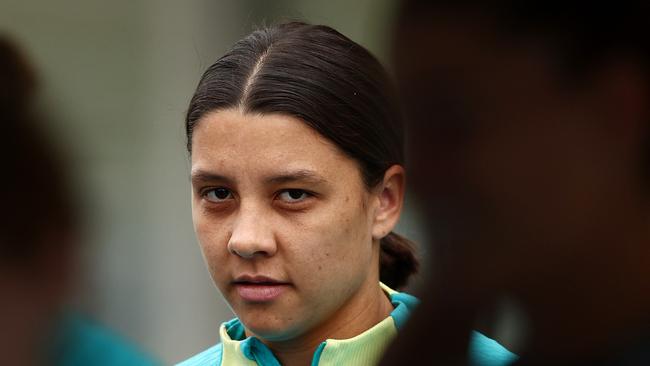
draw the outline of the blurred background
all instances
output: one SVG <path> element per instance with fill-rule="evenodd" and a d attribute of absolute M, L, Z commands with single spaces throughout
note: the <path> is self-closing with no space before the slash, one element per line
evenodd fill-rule
<path fill-rule="evenodd" d="M 51 133 L 68 152 L 84 220 L 82 270 L 74 303 L 95 319 L 135 342 L 167 364 L 180 361 L 218 342 L 218 325 L 233 316 L 210 280 L 193 233 L 190 208 L 189 162 L 184 143 L 183 119 L 187 104 L 203 71 L 237 40 L 251 31 L 255 25 L 293 19 L 330 25 L 368 48 L 385 63 L 395 5 L 393 0 L 321 1 L 300 0 L 178 1 L 87 1 L 3 0 L 0 6 L 0 32 L 19 44 L 38 70 L 41 83 L 41 102 L 49 114 L 46 121 Z M 398 230 L 413 240 L 421 239 L 411 202 Z"/>

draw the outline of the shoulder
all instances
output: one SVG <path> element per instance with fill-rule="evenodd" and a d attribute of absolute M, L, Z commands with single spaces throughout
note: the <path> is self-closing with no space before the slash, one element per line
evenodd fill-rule
<path fill-rule="evenodd" d="M 474 331 L 470 343 L 470 364 L 480 366 L 499 366 L 508 365 L 514 362 L 517 358 L 517 356 L 502 346 L 496 341 L 487 337 L 481 333 Z"/>
<path fill-rule="evenodd" d="M 212 366 L 221 364 L 222 355 L 223 351 L 223 347 L 221 343 L 216 345 L 176 365 L 177 366 Z"/>

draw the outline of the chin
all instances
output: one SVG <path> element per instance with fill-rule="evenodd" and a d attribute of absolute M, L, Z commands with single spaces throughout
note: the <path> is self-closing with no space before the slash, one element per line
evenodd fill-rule
<path fill-rule="evenodd" d="M 247 324 L 244 322 L 245 328 L 254 334 L 258 337 L 268 341 L 275 341 L 273 342 L 284 341 L 294 338 L 296 333 L 290 331 L 291 326 L 282 324 L 255 323 L 255 322 Z"/>
<path fill-rule="evenodd" d="M 299 321 L 291 317 L 282 317 L 282 318 L 274 316 L 269 312 L 259 312 L 256 314 L 249 314 L 246 316 L 238 317 L 248 331 L 265 340 L 272 341 L 283 341 L 295 338 L 295 337 L 301 333 L 297 330 L 302 328 Z"/>

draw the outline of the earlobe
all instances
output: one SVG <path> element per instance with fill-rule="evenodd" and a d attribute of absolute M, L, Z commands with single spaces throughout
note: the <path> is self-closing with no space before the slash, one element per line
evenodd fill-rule
<path fill-rule="evenodd" d="M 405 175 L 404 168 L 399 165 L 392 165 L 384 174 L 384 178 L 379 187 L 378 198 L 379 203 L 375 215 L 372 231 L 373 239 L 381 239 L 393 230 L 399 219 L 401 212 L 404 198 L 405 184 Z"/>

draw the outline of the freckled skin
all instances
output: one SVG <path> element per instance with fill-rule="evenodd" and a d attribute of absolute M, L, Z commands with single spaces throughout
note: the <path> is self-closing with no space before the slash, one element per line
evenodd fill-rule
<path fill-rule="evenodd" d="M 243 114 L 237 109 L 209 113 L 200 120 L 193 133 L 192 172 L 202 170 L 229 177 L 230 183 L 216 182 L 193 183 L 193 221 L 203 254 L 214 282 L 249 332 L 266 340 L 278 342 L 296 338 L 326 324 L 342 314 L 360 314 L 373 301 L 377 301 L 379 244 L 372 234 L 379 197 L 365 187 L 356 162 L 342 154 L 337 147 L 295 118 L 282 115 L 263 115 Z M 242 274 L 262 275 L 291 284 L 277 300 L 265 303 L 250 303 L 241 299 L 232 283 L 233 279 Z M 279 173 L 300 169 L 314 171 L 326 182 L 317 184 L 308 182 L 268 183 L 265 178 Z M 315 192 L 314 196 L 299 205 L 299 210 L 279 199 L 279 193 L 284 189 L 302 189 Z M 227 187 L 235 197 L 222 207 L 206 200 L 200 191 L 205 188 Z M 231 250 L 238 247 L 256 250 L 255 256 L 244 258 Z"/>

